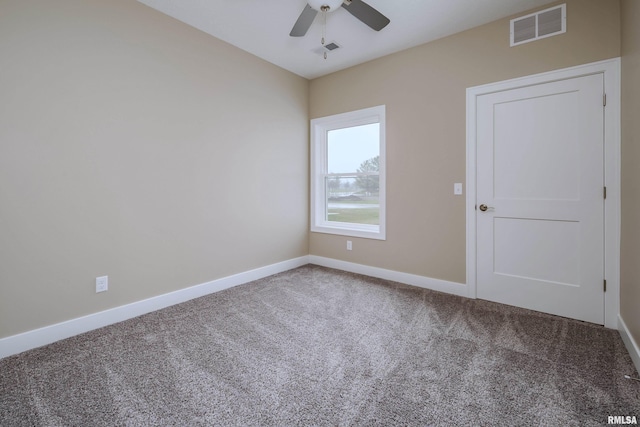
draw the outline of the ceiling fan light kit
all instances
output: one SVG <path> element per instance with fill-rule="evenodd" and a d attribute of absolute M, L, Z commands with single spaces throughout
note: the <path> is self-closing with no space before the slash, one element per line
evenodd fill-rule
<path fill-rule="evenodd" d="M 308 4 L 314 9 L 318 11 L 334 11 L 338 9 L 342 4 L 344 0 L 308 0 Z"/>

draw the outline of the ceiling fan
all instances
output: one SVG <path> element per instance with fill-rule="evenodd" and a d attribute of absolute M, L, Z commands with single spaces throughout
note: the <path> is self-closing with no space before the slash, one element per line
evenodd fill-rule
<path fill-rule="evenodd" d="M 307 0 L 308 2 L 289 34 L 293 37 L 301 37 L 305 35 L 312 24 L 318 12 L 328 12 L 335 11 L 341 6 L 355 17 L 375 31 L 379 31 L 389 24 L 390 20 L 385 16 L 362 0 Z"/>

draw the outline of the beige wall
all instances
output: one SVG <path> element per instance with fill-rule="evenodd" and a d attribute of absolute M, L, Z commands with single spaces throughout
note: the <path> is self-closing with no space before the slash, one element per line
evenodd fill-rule
<path fill-rule="evenodd" d="M 308 254 L 308 81 L 274 66 L 131 0 L 2 0 L 0 10 L 0 338 L 183 288 L 251 269 Z M 110 291 L 95 295 L 94 279 L 100 275 L 109 275 Z"/>
<path fill-rule="evenodd" d="M 567 33 L 513 48 L 509 47 L 509 20 L 505 19 L 311 81 L 311 119 L 381 104 L 387 105 L 387 241 L 353 239 L 353 251 L 346 252 L 345 237 L 314 233 L 310 236 L 310 254 L 327 257 L 461 283 L 465 283 L 465 196 L 453 196 L 453 183 L 465 181 L 465 90 L 469 87 L 620 56 L 620 10 L 618 1 L 588 0 L 568 0 L 567 5 Z"/>
<path fill-rule="evenodd" d="M 508 47 L 508 20 L 499 21 L 312 81 L 308 82 L 131 0 L 5 0 L 0 3 L 0 295 L 0 338 L 309 253 L 457 282 L 465 282 L 464 196 L 452 196 L 452 184 L 465 181 L 465 89 L 471 86 L 620 56 L 620 8 L 618 0 L 568 0 L 568 34 L 513 48 Z M 381 104 L 387 104 L 388 200 L 387 242 L 353 238 L 354 251 L 345 251 L 346 238 L 314 233 L 308 239 L 308 119 Z M 633 302 L 640 300 L 640 236 L 633 222 L 640 214 L 637 162 L 640 158 L 637 140 L 638 76 L 638 1 L 623 0 L 623 189 L 622 314 L 640 342 L 640 318 Z M 94 294 L 94 278 L 108 273 L 110 292 Z"/>
<path fill-rule="evenodd" d="M 638 223 L 640 219 L 640 52 L 640 3 L 636 0 L 623 0 L 621 4 L 622 8 L 622 170 L 622 220 L 621 243 L 621 315 L 637 343 L 640 343 L 640 229 Z"/>

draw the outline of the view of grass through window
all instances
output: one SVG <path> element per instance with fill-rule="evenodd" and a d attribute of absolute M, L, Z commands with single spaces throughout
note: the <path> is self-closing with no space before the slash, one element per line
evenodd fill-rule
<path fill-rule="evenodd" d="M 380 225 L 379 180 L 379 156 L 380 152 L 379 129 L 379 123 L 365 125 L 333 130 L 329 131 L 327 135 L 328 173 L 325 178 L 326 212 L 328 221 L 376 225 Z"/>

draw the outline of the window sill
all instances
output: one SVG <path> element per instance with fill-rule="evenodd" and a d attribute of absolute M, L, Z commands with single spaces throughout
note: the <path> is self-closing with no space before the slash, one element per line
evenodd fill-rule
<path fill-rule="evenodd" d="M 385 230 L 379 226 L 359 224 L 339 223 L 331 223 L 330 225 L 326 224 L 311 226 L 311 232 L 339 235 L 344 236 L 365 238 L 379 240 L 386 240 Z"/>

